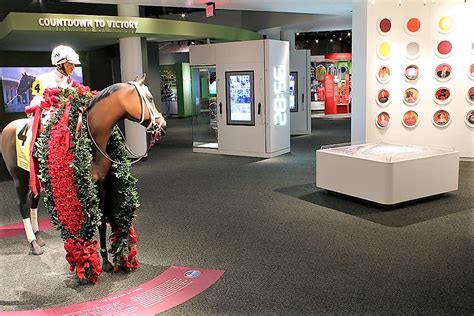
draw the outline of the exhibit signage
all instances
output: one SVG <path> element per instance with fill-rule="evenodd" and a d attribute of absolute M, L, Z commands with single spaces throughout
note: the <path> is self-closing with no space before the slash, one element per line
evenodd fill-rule
<path fill-rule="evenodd" d="M 274 121 L 276 126 L 285 126 L 287 122 L 287 73 L 285 67 L 280 65 L 274 67 L 273 76 L 273 85 L 274 97 L 273 101 L 274 115 Z"/>
<path fill-rule="evenodd" d="M 64 18 L 38 18 L 38 24 L 43 27 L 66 27 L 89 28 L 101 29 L 132 30 L 136 30 L 138 26 L 138 21 L 116 20 L 92 19 L 72 18 L 74 19 Z"/>

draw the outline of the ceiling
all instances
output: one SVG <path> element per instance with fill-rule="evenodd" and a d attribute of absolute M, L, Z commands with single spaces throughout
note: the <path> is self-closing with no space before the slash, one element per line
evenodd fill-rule
<path fill-rule="evenodd" d="M 62 0 L 62 2 L 100 3 L 103 4 L 130 4 L 148 6 L 177 7 L 190 8 L 205 8 L 207 2 L 216 2 L 216 9 L 237 10 L 260 11 L 279 12 L 298 13 L 321 14 L 327 14 L 346 15 L 351 14 L 352 6 L 352 2 L 359 2 L 367 0 L 135 0 L 91 0 L 87 1 L 81 0 Z"/>

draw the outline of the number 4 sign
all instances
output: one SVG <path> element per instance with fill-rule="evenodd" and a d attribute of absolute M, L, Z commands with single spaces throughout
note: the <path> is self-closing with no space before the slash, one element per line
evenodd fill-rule
<path fill-rule="evenodd" d="M 41 81 L 39 80 L 35 80 L 32 84 L 32 95 L 37 96 L 37 95 L 41 95 L 42 96 L 44 91 L 43 90 L 43 86 Z"/>

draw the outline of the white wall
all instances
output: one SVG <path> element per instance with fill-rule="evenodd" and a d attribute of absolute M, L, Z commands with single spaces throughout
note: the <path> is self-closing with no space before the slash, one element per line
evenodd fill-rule
<path fill-rule="evenodd" d="M 363 84 L 358 81 L 364 79 L 363 72 L 359 64 L 363 59 L 362 53 L 357 50 L 358 40 L 354 44 L 354 84 L 353 91 L 355 92 L 353 120 L 353 141 L 363 137 L 360 128 L 363 119 L 359 114 L 366 105 L 365 130 L 367 142 L 383 141 L 396 143 L 422 145 L 438 147 L 454 148 L 460 151 L 460 157 L 474 158 L 474 129 L 464 124 L 467 111 L 474 108 L 466 99 L 467 92 L 474 84 L 467 75 L 470 64 L 474 62 L 474 56 L 471 52 L 474 41 L 474 3 L 461 0 L 439 0 L 434 3 L 428 0 L 425 6 L 423 1 L 404 0 L 401 6 L 397 1 L 377 1 L 365 5 L 367 10 L 367 45 L 366 74 L 366 95 L 364 100 L 362 94 Z M 453 78 L 447 82 L 440 82 L 435 79 L 435 67 L 442 63 L 449 63 L 453 69 Z M 432 116 L 439 109 L 448 110 L 452 118 L 451 124 L 443 128 L 436 127 L 432 122 Z M 433 101 L 436 88 L 447 86 L 451 90 L 452 100 L 448 105 L 439 105 Z M 443 34 L 437 30 L 438 19 L 445 15 L 453 16 L 456 26 L 450 34 Z M 450 40 L 453 44 L 453 53 L 451 57 L 441 58 L 435 54 L 435 49 L 440 40 Z M 409 87 L 415 87 L 420 93 L 418 105 L 408 106 L 402 102 L 404 91 Z M 414 128 L 408 128 L 402 125 L 403 114 L 409 110 L 417 111 L 420 123 Z M 420 79 L 414 83 L 407 82 L 404 78 L 404 69 L 410 64 L 418 65 L 420 72 Z M 404 31 L 405 20 L 413 17 L 420 18 L 422 28 L 413 36 Z M 376 74 L 381 64 L 391 67 L 391 81 L 384 85 L 377 81 Z M 421 56 L 412 60 L 405 57 L 406 45 L 411 42 L 418 42 L 421 48 Z M 377 46 L 388 40 L 392 49 L 392 56 L 386 60 L 382 60 L 376 55 Z M 383 108 L 375 102 L 378 91 L 385 87 L 391 94 L 391 103 Z M 391 125 L 386 129 L 377 128 L 374 121 L 381 111 L 389 112 Z M 389 18 L 392 23 L 391 32 L 385 36 L 376 31 L 379 18 Z M 354 41 L 357 35 L 363 35 L 363 30 L 357 31 L 357 21 L 363 13 L 359 12 L 354 23 Z M 358 10 L 358 5 L 354 6 L 354 19 Z"/>

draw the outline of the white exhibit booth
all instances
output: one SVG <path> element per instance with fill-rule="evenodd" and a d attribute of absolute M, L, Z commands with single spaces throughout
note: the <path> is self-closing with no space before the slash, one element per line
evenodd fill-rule
<path fill-rule="evenodd" d="M 290 135 L 306 135 L 311 134 L 311 120 L 310 87 L 310 50 L 302 50 L 290 49 L 290 80 L 289 97 L 290 119 Z"/>
<path fill-rule="evenodd" d="M 273 40 L 247 41 L 191 46 L 190 55 L 193 108 L 193 152 L 259 157 L 272 157 L 290 152 L 289 68 L 289 42 Z"/>
<path fill-rule="evenodd" d="M 459 152 L 455 150 L 442 149 L 418 146 L 381 143 L 368 144 L 338 147 L 316 150 L 316 185 L 321 188 L 386 205 L 390 205 L 458 190 L 459 158 Z"/>

